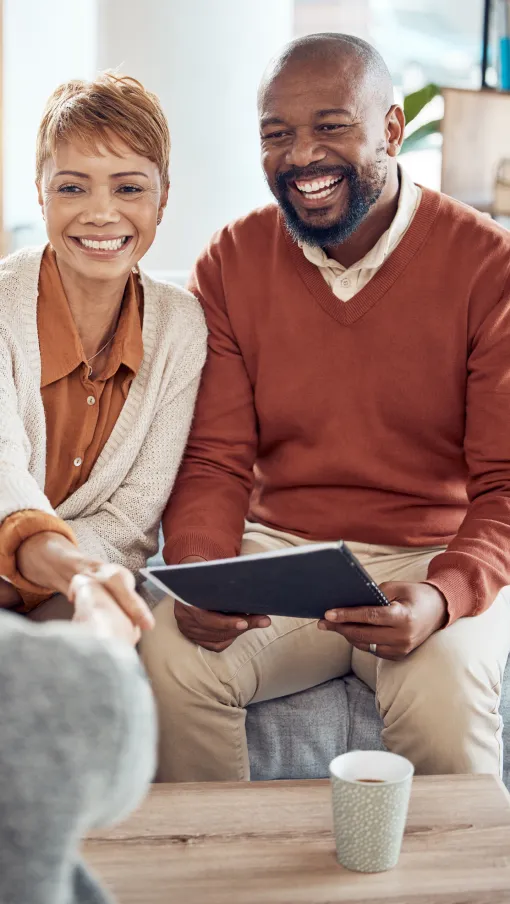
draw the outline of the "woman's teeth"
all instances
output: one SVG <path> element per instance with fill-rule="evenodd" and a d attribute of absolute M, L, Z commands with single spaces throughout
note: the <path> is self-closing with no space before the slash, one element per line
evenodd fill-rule
<path fill-rule="evenodd" d="M 331 177 L 315 180 L 311 182 L 295 182 L 296 188 L 307 197 L 311 199 L 320 199 L 325 198 L 331 195 L 336 185 L 342 180 L 341 176 L 337 177 Z"/>
<path fill-rule="evenodd" d="M 99 241 L 80 238 L 79 241 L 84 247 L 95 250 L 115 251 L 121 249 L 123 245 L 127 242 L 129 237 L 126 236 L 121 238 L 113 240 Z"/>

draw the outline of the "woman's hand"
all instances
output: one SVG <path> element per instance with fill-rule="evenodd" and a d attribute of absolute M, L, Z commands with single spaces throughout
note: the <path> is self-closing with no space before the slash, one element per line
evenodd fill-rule
<path fill-rule="evenodd" d="M 128 617 L 134 626 L 143 630 L 153 628 L 154 619 L 148 606 L 135 590 L 135 580 L 132 574 L 123 566 L 105 563 L 98 559 L 86 556 L 64 536 L 55 532 L 41 532 L 30 537 L 21 544 L 17 553 L 17 565 L 20 572 L 26 579 L 42 587 L 62 593 L 72 602 L 76 602 L 77 586 L 75 582 L 78 576 L 89 579 L 96 590 L 92 597 L 103 600 L 107 597 Z"/>

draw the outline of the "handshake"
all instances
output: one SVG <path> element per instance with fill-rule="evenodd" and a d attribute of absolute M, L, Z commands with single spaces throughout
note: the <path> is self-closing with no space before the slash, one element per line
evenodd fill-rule
<path fill-rule="evenodd" d="M 151 629 L 154 625 L 154 618 L 148 606 L 136 591 L 135 578 L 125 566 L 104 562 L 97 558 L 85 555 L 63 535 L 51 532 L 42 532 L 33 535 L 21 544 L 17 553 L 17 568 L 21 576 L 40 587 L 42 597 L 46 589 L 63 595 L 72 606 L 72 621 L 82 625 L 97 637 L 116 637 L 133 646 L 137 644 L 144 629 Z M 23 598 L 14 585 L 0 577 L 0 608 L 14 609 L 23 603 Z M 35 620 L 40 621 L 47 618 L 35 615 Z M 58 618 L 58 614 L 48 618 Z"/>

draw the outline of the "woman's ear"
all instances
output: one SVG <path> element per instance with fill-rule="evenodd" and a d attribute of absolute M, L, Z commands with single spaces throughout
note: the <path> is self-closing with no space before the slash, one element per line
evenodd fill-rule
<path fill-rule="evenodd" d="M 160 202 L 158 210 L 158 224 L 161 223 L 165 209 L 167 205 L 170 185 L 169 185 L 163 190 L 161 195 Z"/>
<path fill-rule="evenodd" d="M 36 182 L 36 186 L 38 195 L 38 202 L 41 208 L 41 209 L 43 220 L 45 220 L 44 201 L 42 190 L 42 185 L 40 182 Z"/>

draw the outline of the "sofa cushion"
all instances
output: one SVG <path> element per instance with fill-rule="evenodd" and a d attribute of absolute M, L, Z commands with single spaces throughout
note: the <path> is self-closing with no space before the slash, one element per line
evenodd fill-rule
<path fill-rule="evenodd" d="M 321 778 L 328 776 L 328 764 L 334 756 L 353 749 L 383 749 L 380 737 L 382 723 L 376 709 L 374 693 L 355 676 L 350 675 L 343 679 L 335 679 L 319 686 L 294 695 L 249 706 L 247 712 L 247 732 L 252 776 L 253 780 Z M 504 751 L 503 778 L 506 785 L 510 788 L 510 665 L 506 665 L 500 710 L 504 726 L 503 737 Z"/>
<path fill-rule="evenodd" d="M 367 686 L 352 675 L 344 679 L 337 679 L 297 694 L 250 706 L 247 711 L 247 732 L 252 776 L 252 780 L 321 778 L 327 775 L 328 765 L 333 757 L 350 749 L 383 749 L 380 737 L 381 724 L 376 709 L 374 695 Z"/>

